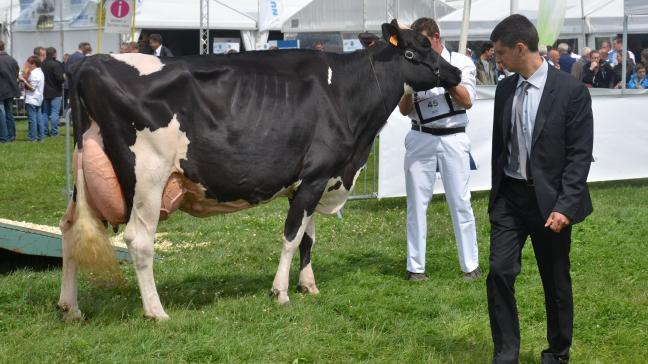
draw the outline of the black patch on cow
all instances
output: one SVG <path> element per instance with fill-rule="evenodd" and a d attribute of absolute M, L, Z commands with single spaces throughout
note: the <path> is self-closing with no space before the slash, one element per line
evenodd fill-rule
<path fill-rule="evenodd" d="M 300 252 L 300 270 L 304 269 L 311 261 L 311 250 L 313 245 L 313 241 L 312 237 L 305 233 L 299 246 Z"/>
<path fill-rule="evenodd" d="M 339 181 L 334 184 L 334 185 L 329 187 L 327 191 L 329 192 L 335 190 L 339 189 L 342 184 L 342 181 Z"/>

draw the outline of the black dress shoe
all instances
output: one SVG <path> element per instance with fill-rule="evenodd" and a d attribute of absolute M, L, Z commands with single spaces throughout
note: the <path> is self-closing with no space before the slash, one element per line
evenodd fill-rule
<path fill-rule="evenodd" d="M 406 276 L 406 280 L 413 281 L 424 281 L 429 279 L 425 273 L 415 273 L 407 271 Z"/>
<path fill-rule="evenodd" d="M 569 361 L 569 356 L 567 355 L 563 355 L 563 356 L 547 351 L 549 350 L 544 350 L 541 355 L 541 360 L 542 364 L 567 364 Z"/>

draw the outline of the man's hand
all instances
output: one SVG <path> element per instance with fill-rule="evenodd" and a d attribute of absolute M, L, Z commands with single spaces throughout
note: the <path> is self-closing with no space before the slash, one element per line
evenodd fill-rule
<path fill-rule="evenodd" d="M 598 68 L 599 65 L 598 62 L 591 62 L 590 70 L 593 71 Z"/>
<path fill-rule="evenodd" d="M 551 213 L 544 226 L 550 229 L 554 232 L 558 233 L 564 228 L 570 224 L 570 220 L 564 215 L 555 211 Z"/>
<path fill-rule="evenodd" d="M 405 83 L 404 86 L 404 91 L 403 95 L 408 95 L 410 96 L 415 94 L 415 90 L 409 85 Z"/>

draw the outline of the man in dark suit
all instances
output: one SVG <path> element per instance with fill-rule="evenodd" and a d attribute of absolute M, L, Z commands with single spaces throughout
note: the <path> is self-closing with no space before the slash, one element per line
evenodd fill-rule
<path fill-rule="evenodd" d="M 173 54 L 170 49 L 162 45 L 162 36 L 159 34 L 151 34 L 149 37 L 149 45 L 153 51 L 153 55 L 157 56 L 158 58 L 163 57 L 173 57 Z"/>
<path fill-rule="evenodd" d="M 517 73 L 498 83 L 495 99 L 492 150 L 492 187 L 489 204 L 489 212 L 491 225 L 490 272 L 487 281 L 488 306 L 494 347 L 493 363 L 518 363 L 520 337 L 514 289 L 515 280 L 521 269 L 521 252 L 526 239 L 530 235 L 544 290 L 547 316 L 547 339 L 550 347 L 542 352 L 542 363 L 564 363 L 568 361 L 573 329 L 573 304 L 569 256 L 572 225 L 581 221 L 593 211 L 586 182 L 592 158 L 593 132 L 593 120 L 590 94 L 584 85 L 569 74 L 548 66 L 546 61 L 538 54 L 538 33 L 532 23 L 523 16 L 515 14 L 508 17 L 496 26 L 491 35 L 496 55 L 507 69 Z"/>

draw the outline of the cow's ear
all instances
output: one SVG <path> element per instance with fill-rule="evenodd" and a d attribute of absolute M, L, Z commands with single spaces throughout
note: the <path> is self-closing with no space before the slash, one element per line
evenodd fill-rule
<path fill-rule="evenodd" d="M 398 45 L 398 38 L 399 30 L 398 23 L 396 19 L 395 19 L 389 24 L 385 22 L 382 26 L 383 37 L 387 43 L 395 47 L 399 46 Z"/>

